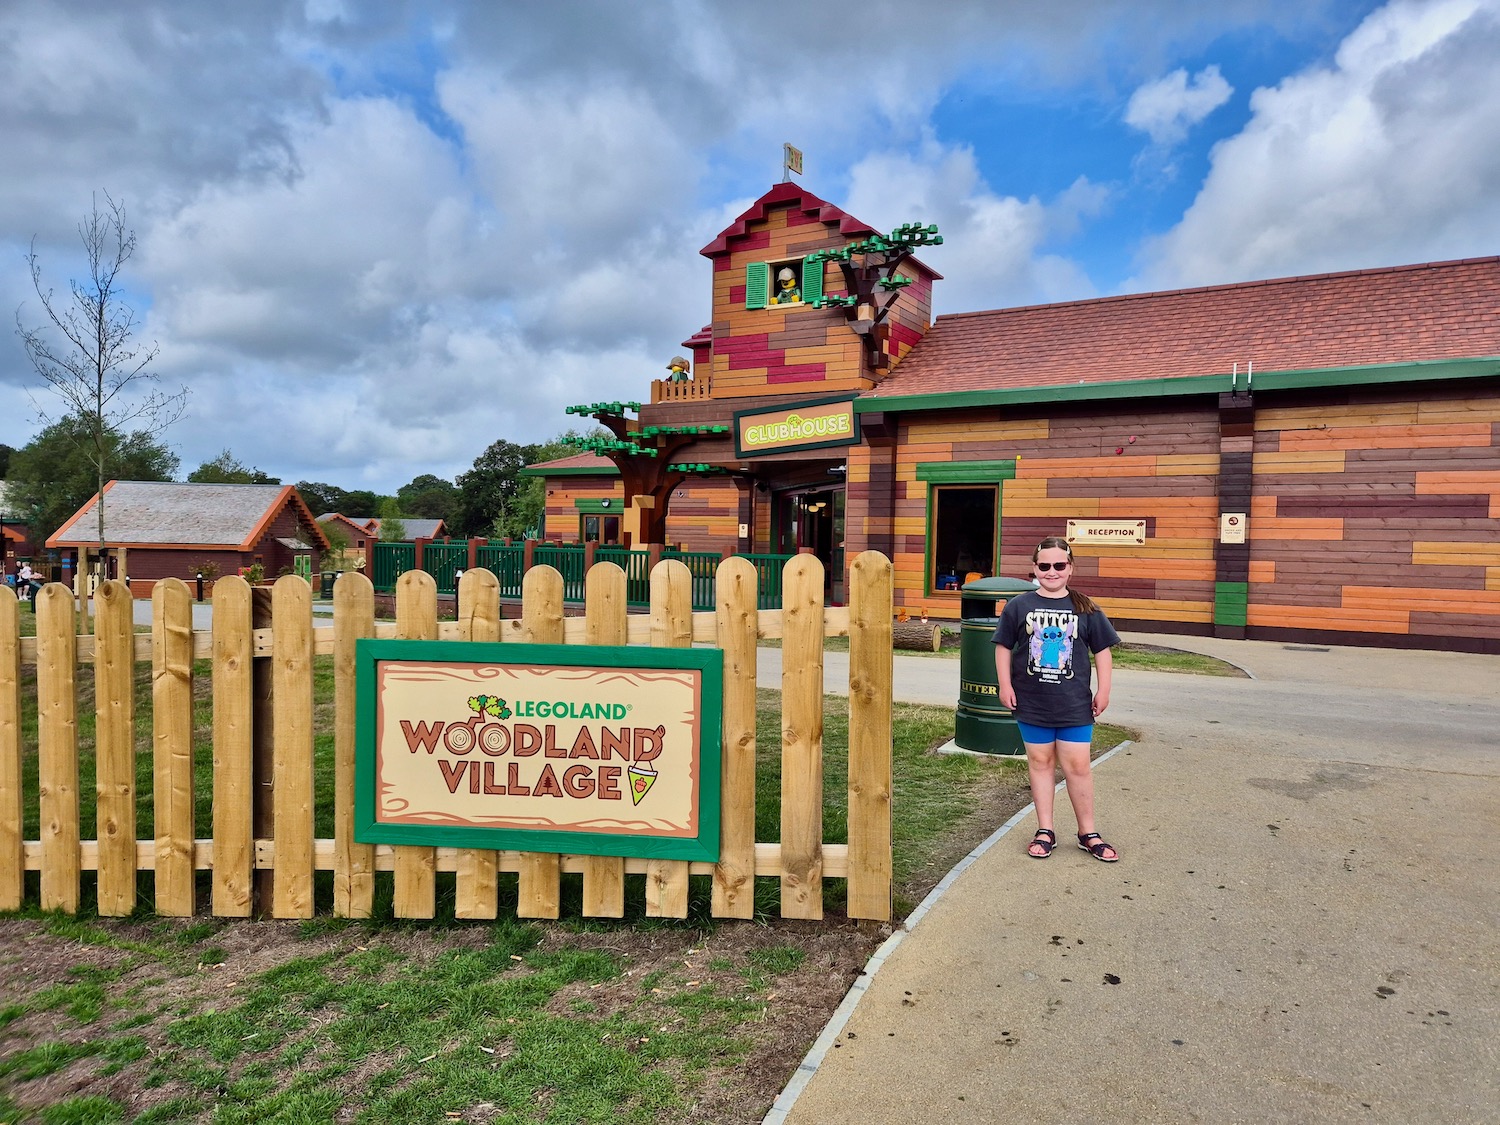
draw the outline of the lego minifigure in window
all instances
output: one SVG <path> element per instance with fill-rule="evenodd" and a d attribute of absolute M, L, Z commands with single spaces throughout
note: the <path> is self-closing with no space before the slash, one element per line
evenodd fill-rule
<path fill-rule="evenodd" d="M 783 267 L 777 273 L 777 290 L 770 300 L 772 304 L 801 303 L 801 294 L 796 273 L 791 267 Z"/>

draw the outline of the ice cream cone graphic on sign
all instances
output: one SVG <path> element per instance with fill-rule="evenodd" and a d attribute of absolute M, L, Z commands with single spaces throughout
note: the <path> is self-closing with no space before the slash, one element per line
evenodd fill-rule
<path fill-rule="evenodd" d="M 638 805 L 654 784 L 658 776 L 657 772 L 647 763 L 635 762 L 628 767 L 628 774 L 633 804 Z"/>

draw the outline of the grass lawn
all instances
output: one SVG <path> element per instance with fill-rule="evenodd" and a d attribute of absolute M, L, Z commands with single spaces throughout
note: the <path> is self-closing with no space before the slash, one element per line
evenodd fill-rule
<path fill-rule="evenodd" d="M 757 920 L 721 923 L 708 916 L 709 879 L 693 877 L 689 919 L 678 922 L 643 917 L 643 876 L 628 879 L 624 921 L 581 919 L 581 879 L 565 876 L 562 922 L 516 922 L 516 877 L 501 876 L 500 922 L 455 922 L 452 875 L 439 876 L 439 918 L 418 924 L 390 918 L 390 876 L 382 875 L 373 921 L 246 922 L 157 919 L 145 907 L 129 920 L 45 916 L 33 910 L 0 918 L 0 1122 L 89 1123 L 132 1122 L 734 1122 L 758 1122 L 886 931 L 842 918 L 843 882 L 825 883 L 828 918 L 820 923 L 776 918 L 777 880 L 757 880 Z M 952 735 L 951 707 L 896 706 L 894 823 L 897 915 L 905 915 L 960 858 L 1030 799 L 1022 763 L 931 753 Z M 779 695 L 759 692 L 757 839 L 779 838 Z M 825 699 L 825 840 L 846 839 L 847 701 Z M 150 668 L 137 675 L 138 838 L 151 836 Z M 211 716 L 206 665 L 197 666 L 198 834 L 211 825 Z M 94 835 L 92 676 L 84 668 L 78 702 L 84 836 Z M 26 837 L 37 839 L 35 674 L 23 668 Z M 332 658 L 316 661 L 315 729 L 332 731 Z M 332 735 L 315 746 L 319 797 L 332 793 Z M 1130 732 L 1100 725 L 1095 749 L 1114 746 Z M 318 836 L 332 835 L 332 810 L 325 798 L 317 810 Z M 319 874 L 318 910 L 331 904 L 331 876 Z M 142 900 L 149 904 L 151 875 L 141 874 Z"/>

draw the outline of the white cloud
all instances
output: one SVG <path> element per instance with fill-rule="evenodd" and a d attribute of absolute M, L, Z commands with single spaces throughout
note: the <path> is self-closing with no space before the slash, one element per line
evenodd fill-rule
<path fill-rule="evenodd" d="M 1147 245 L 1142 282 L 1151 286 L 1213 283 L 1279 275 L 1493 254 L 1500 248 L 1500 143 L 1500 0 L 1396 1 L 1367 18 L 1343 43 L 1331 65 L 1313 68 L 1251 95 L 1252 118 L 1243 131 L 1215 146 L 1210 174 L 1177 227 Z"/>
<path fill-rule="evenodd" d="M 11 0 L 0 7 L 0 119 L 9 175 L 0 179 L 0 254 L 16 262 L 35 231 L 49 278 L 64 286 L 77 257 L 76 223 L 98 188 L 126 201 L 142 241 L 128 276 L 147 337 L 161 340 L 163 379 L 193 386 L 189 417 L 168 433 L 188 469 L 226 448 L 271 473 L 390 490 L 423 471 L 451 477 L 495 439 L 540 440 L 574 423 L 562 407 L 605 397 L 638 397 L 710 313 L 711 267 L 695 253 L 778 176 L 782 140 L 805 148 L 810 189 L 882 228 L 916 218 L 939 223 L 948 241 L 922 257 L 947 276 L 936 296 L 944 309 L 970 309 L 1092 294 L 1090 279 L 1060 248 L 1118 198 L 1081 174 L 1067 191 L 1037 198 L 985 181 L 992 143 L 1025 154 L 1028 137 L 936 136 L 935 109 L 952 90 L 1112 91 L 1170 71 L 1178 55 L 1208 50 L 1225 28 L 1274 25 L 1290 34 L 1338 7 L 1336 1 L 1221 0 L 1209 9 L 1172 0 L 1087 0 L 1051 7 L 954 0 L 913 21 L 899 0 L 800 7 L 795 37 L 763 8 L 695 0 L 386 4 L 293 0 L 213 7 L 194 0 L 138 0 L 130 5 Z M 1400 101 L 1405 91 L 1445 88 L 1370 60 L 1339 65 L 1382 72 L 1395 91 L 1368 99 L 1415 134 L 1439 112 L 1466 123 L 1480 110 Z M 1206 70 L 1136 109 L 1146 131 L 1179 129 L 1201 114 L 1215 84 Z M 22 445 L 33 431 L 13 420 L 11 388 L 29 378 L 13 340 L 0 340 L 0 441 Z M 1488 182 L 1473 152 L 1452 157 L 1429 135 L 1422 151 L 1460 173 L 1444 190 L 1473 195 Z M 0 298 L 26 298 L 24 270 L 0 271 Z M 1400 35 L 1360 48 L 1367 55 L 1402 51 Z"/>
<path fill-rule="evenodd" d="M 1081 178 L 1052 202 L 997 195 L 979 174 L 972 149 L 965 146 L 945 148 L 929 141 L 917 158 L 899 153 L 874 154 L 854 166 L 845 210 L 866 222 L 891 227 L 907 221 L 936 222 L 945 240 L 942 246 L 922 249 L 919 258 L 945 276 L 933 295 L 939 311 L 967 311 L 1000 307 L 1011 303 L 1071 299 L 1093 295 L 1093 287 L 1077 264 L 1044 249 L 1049 241 L 1071 234 L 1081 219 L 1097 213 L 1107 204 L 1108 191 Z"/>
<path fill-rule="evenodd" d="M 1210 65 L 1189 78 L 1186 69 L 1180 68 L 1162 78 L 1137 88 L 1130 98 L 1124 117 L 1127 124 L 1147 133 L 1156 145 L 1173 145 L 1185 138 L 1190 128 L 1205 119 L 1211 112 L 1227 102 L 1234 90 L 1222 76 L 1217 65 Z"/>

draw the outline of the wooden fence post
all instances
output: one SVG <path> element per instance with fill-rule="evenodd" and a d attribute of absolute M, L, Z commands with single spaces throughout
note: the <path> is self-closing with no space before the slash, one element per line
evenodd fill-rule
<path fill-rule="evenodd" d="M 24 893 L 24 871 L 21 734 L 20 646 L 20 600 L 10 587 L 0 587 L 0 911 L 20 910 Z"/>
<path fill-rule="evenodd" d="M 212 597 L 213 697 L 213 914 L 224 917 L 250 917 L 254 907 L 255 859 L 254 825 L 255 793 L 255 673 L 253 667 L 253 589 L 241 576 L 227 575 L 216 581 Z"/>
<path fill-rule="evenodd" d="M 625 571 L 612 562 L 592 565 L 585 573 L 585 592 L 586 644 L 624 646 L 628 641 Z M 586 916 L 620 918 L 624 913 L 624 858 L 612 856 L 584 856 L 582 913 Z M 591 558 L 595 543 L 590 543 L 587 549 Z"/>
<path fill-rule="evenodd" d="M 459 849 L 456 860 L 455 917 L 465 919 L 494 919 L 498 912 L 498 852 L 488 849 Z M 461 640 L 477 642 L 496 642 L 500 640 L 500 594 L 498 578 L 490 571 L 471 565 L 460 579 L 457 592 L 460 611 L 459 624 Z M 475 541 L 470 539 L 470 554 L 475 555 Z"/>
<path fill-rule="evenodd" d="M 893 568 L 889 560 L 875 551 L 858 554 L 851 566 L 848 797 L 848 865 L 847 914 L 852 918 L 890 920 L 892 911 L 893 869 L 892 844 L 893 733 L 892 724 L 893 672 L 892 646 Z"/>
<path fill-rule="evenodd" d="M 38 739 L 41 866 L 40 904 L 43 910 L 77 914 L 80 895 L 79 756 L 77 740 L 75 606 L 68 589 L 58 584 L 49 584 L 38 593 L 36 604 L 38 664 Z"/>
<path fill-rule="evenodd" d="M 270 913 L 274 899 L 275 871 L 269 867 L 262 867 L 257 851 L 260 840 L 274 840 L 275 754 L 273 697 L 275 680 L 272 656 L 268 653 L 252 656 L 252 703 L 253 779 L 251 787 L 253 804 L 252 830 L 253 834 L 252 856 L 255 909 L 263 915 Z M 273 629 L 273 587 L 251 586 L 251 630 Z"/>
<path fill-rule="evenodd" d="M 399 918 L 433 918 L 436 907 L 435 873 L 436 852 L 433 846 L 400 845 L 395 848 L 394 914 Z M 397 638 L 405 640 L 437 640 L 436 581 L 422 570 L 414 569 L 400 576 L 396 585 Z"/>
<path fill-rule="evenodd" d="M 190 917 L 195 907 L 196 831 L 194 803 L 193 664 L 192 592 L 180 578 L 158 580 L 152 590 L 153 779 L 155 834 L 155 893 L 157 914 Z"/>
<path fill-rule="evenodd" d="M 713 875 L 712 914 L 716 917 L 748 919 L 754 915 L 754 873 L 756 762 L 756 681 L 758 614 L 757 574 L 754 564 L 744 558 L 726 557 L 716 570 L 717 643 L 724 652 L 723 723 L 721 761 L 721 825 L 720 858 Z"/>
<path fill-rule="evenodd" d="M 96 722 L 95 761 L 97 872 L 97 906 L 101 917 L 125 917 L 133 911 L 136 900 L 136 819 L 133 609 L 129 590 L 122 581 L 111 579 L 100 583 L 95 596 L 96 619 L 94 661 Z"/>
<path fill-rule="evenodd" d="M 541 644 L 559 644 L 565 641 L 563 601 L 564 587 L 562 575 L 554 568 L 544 565 L 528 569 L 522 582 L 523 602 L 519 640 L 524 643 Z M 517 917 L 556 919 L 560 911 L 560 858 L 556 853 L 522 852 L 519 858 Z M 527 540 L 526 548 L 528 561 L 535 541 Z"/>
<path fill-rule="evenodd" d="M 273 720 L 274 743 L 273 766 L 275 779 L 273 812 L 274 860 L 273 916 L 280 918 L 308 918 L 313 916 L 314 824 L 313 640 L 311 620 L 311 585 L 298 575 L 285 575 L 277 580 L 273 589 L 273 661 L 274 665 Z"/>
<path fill-rule="evenodd" d="M 340 917 L 369 918 L 373 910 L 375 859 L 375 846 L 354 841 L 354 815 L 356 728 L 356 641 L 374 636 L 374 588 L 366 574 L 346 571 L 334 583 L 335 683 L 335 838 L 334 913 Z"/>
<path fill-rule="evenodd" d="M 822 880 L 823 625 L 825 568 L 814 554 L 798 554 L 786 563 L 783 573 L 783 606 L 781 876 L 781 913 L 784 918 L 822 919 L 823 913 Z"/>
<path fill-rule="evenodd" d="M 678 560 L 666 560 L 656 564 L 651 571 L 651 634 L 653 647 L 692 647 L 692 578 L 687 566 Z M 682 918 L 688 916 L 689 866 L 686 861 L 650 859 L 647 863 L 646 892 L 646 916 Z M 661 545 L 651 545 L 652 558 L 660 558 Z"/>

